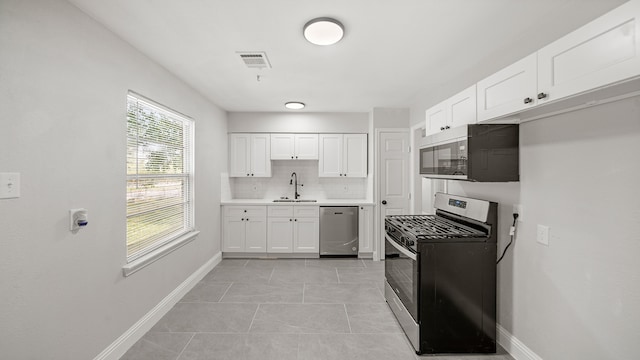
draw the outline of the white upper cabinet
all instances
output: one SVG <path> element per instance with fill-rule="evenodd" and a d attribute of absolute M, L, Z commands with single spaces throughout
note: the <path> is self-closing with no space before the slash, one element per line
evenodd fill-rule
<path fill-rule="evenodd" d="M 640 1 L 635 0 L 626 3 L 545 47 L 538 51 L 538 96 L 543 101 L 550 101 L 577 94 L 634 77 L 640 75 Z"/>
<path fill-rule="evenodd" d="M 344 176 L 351 177 L 367 177 L 367 134 L 344 134 L 343 155 L 343 170 Z"/>
<path fill-rule="evenodd" d="M 436 133 L 445 129 L 446 121 L 446 107 L 444 102 L 442 102 L 426 110 L 426 135 L 431 135 Z"/>
<path fill-rule="evenodd" d="M 319 177 L 367 177 L 367 134 L 319 134 Z"/>
<path fill-rule="evenodd" d="M 319 160 L 319 155 L 318 134 L 296 134 L 294 139 L 295 141 L 295 145 L 294 147 L 295 151 L 294 155 L 295 159 L 308 160 Z"/>
<path fill-rule="evenodd" d="M 343 146 L 343 134 L 319 134 L 319 177 L 337 177 L 342 176 Z"/>
<path fill-rule="evenodd" d="M 271 160 L 287 160 L 294 159 L 295 134 L 271 134 Z"/>
<path fill-rule="evenodd" d="M 455 127 L 463 125 L 476 123 L 477 118 L 476 101 L 476 85 L 474 85 L 457 94 L 445 101 L 447 114 L 447 125 L 451 127 Z"/>
<path fill-rule="evenodd" d="M 230 145 L 229 168 L 229 177 L 271 177 L 270 148 L 270 134 L 230 134 L 229 141 Z"/>
<path fill-rule="evenodd" d="M 271 134 L 271 160 L 291 160 L 295 159 L 302 160 L 318 160 L 318 134 Z"/>
<path fill-rule="evenodd" d="M 472 123 L 476 123 L 476 85 L 474 85 L 436 105 L 426 111 L 426 135 L 430 135 L 458 126 Z"/>
<path fill-rule="evenodd" d="M 535 105 L 536 101 L 537 88 L 536 84 L 537 78 L 537 68 L 536 55 L 535 53 L 505 68 L 477 83 L 477 120 L 481 121 L 517 112 Z"/>

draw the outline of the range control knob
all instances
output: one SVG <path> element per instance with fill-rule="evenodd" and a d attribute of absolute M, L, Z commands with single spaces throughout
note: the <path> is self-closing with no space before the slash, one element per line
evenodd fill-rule
<path fill-rule="evenodd" d="M 413 246 L 415 243 L 415 241 L 413 240 L 407 240 L 407 245 L 409 246 Z"/>

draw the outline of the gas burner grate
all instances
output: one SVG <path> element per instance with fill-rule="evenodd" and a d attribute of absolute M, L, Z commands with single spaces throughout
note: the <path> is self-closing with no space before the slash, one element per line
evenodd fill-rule
<path fill-rule="evenodd" d="M 450 220 L 434 215 L 397 215 L 395 216 L 387 216 L 387 221 L 395 226 L 402 232 L 408 233 L 419 239 L 461 238 L 482 237 L 486 236 L 487 234 L 479 230 L 471 228 Z"/>

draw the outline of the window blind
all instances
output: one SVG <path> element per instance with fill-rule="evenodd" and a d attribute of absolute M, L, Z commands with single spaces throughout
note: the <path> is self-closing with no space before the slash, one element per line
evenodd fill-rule
<path fill-rule="evenodd" d="M 126 188 L 127 196 L 127 237 L 126 242 L 128 263 L 187 233 L 194 230 L 193 200 L 193 121 L 178 113 L 129 92 L 127 99 L 127 180 Z"/>

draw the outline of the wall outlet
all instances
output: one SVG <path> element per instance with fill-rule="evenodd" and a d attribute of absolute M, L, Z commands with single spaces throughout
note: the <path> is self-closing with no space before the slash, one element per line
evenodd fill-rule
<path fill-rule="evenodd" d="M 20 196 L 20 173 L 0 173 L 0 199 L 19 198 Z"/>
<path fill-rule="evenodd" d="M 522 204 L 515 204 L 514 203 L 512 212 L 515 214 L 518 214 L 518 221 L 523 221 L 523 208 Z"/>
<path fill-rule="evenodd" d="M 537 225 L 537 242 L 546 246 L 549 246 L 549 227 L 544 225 Z"/>

